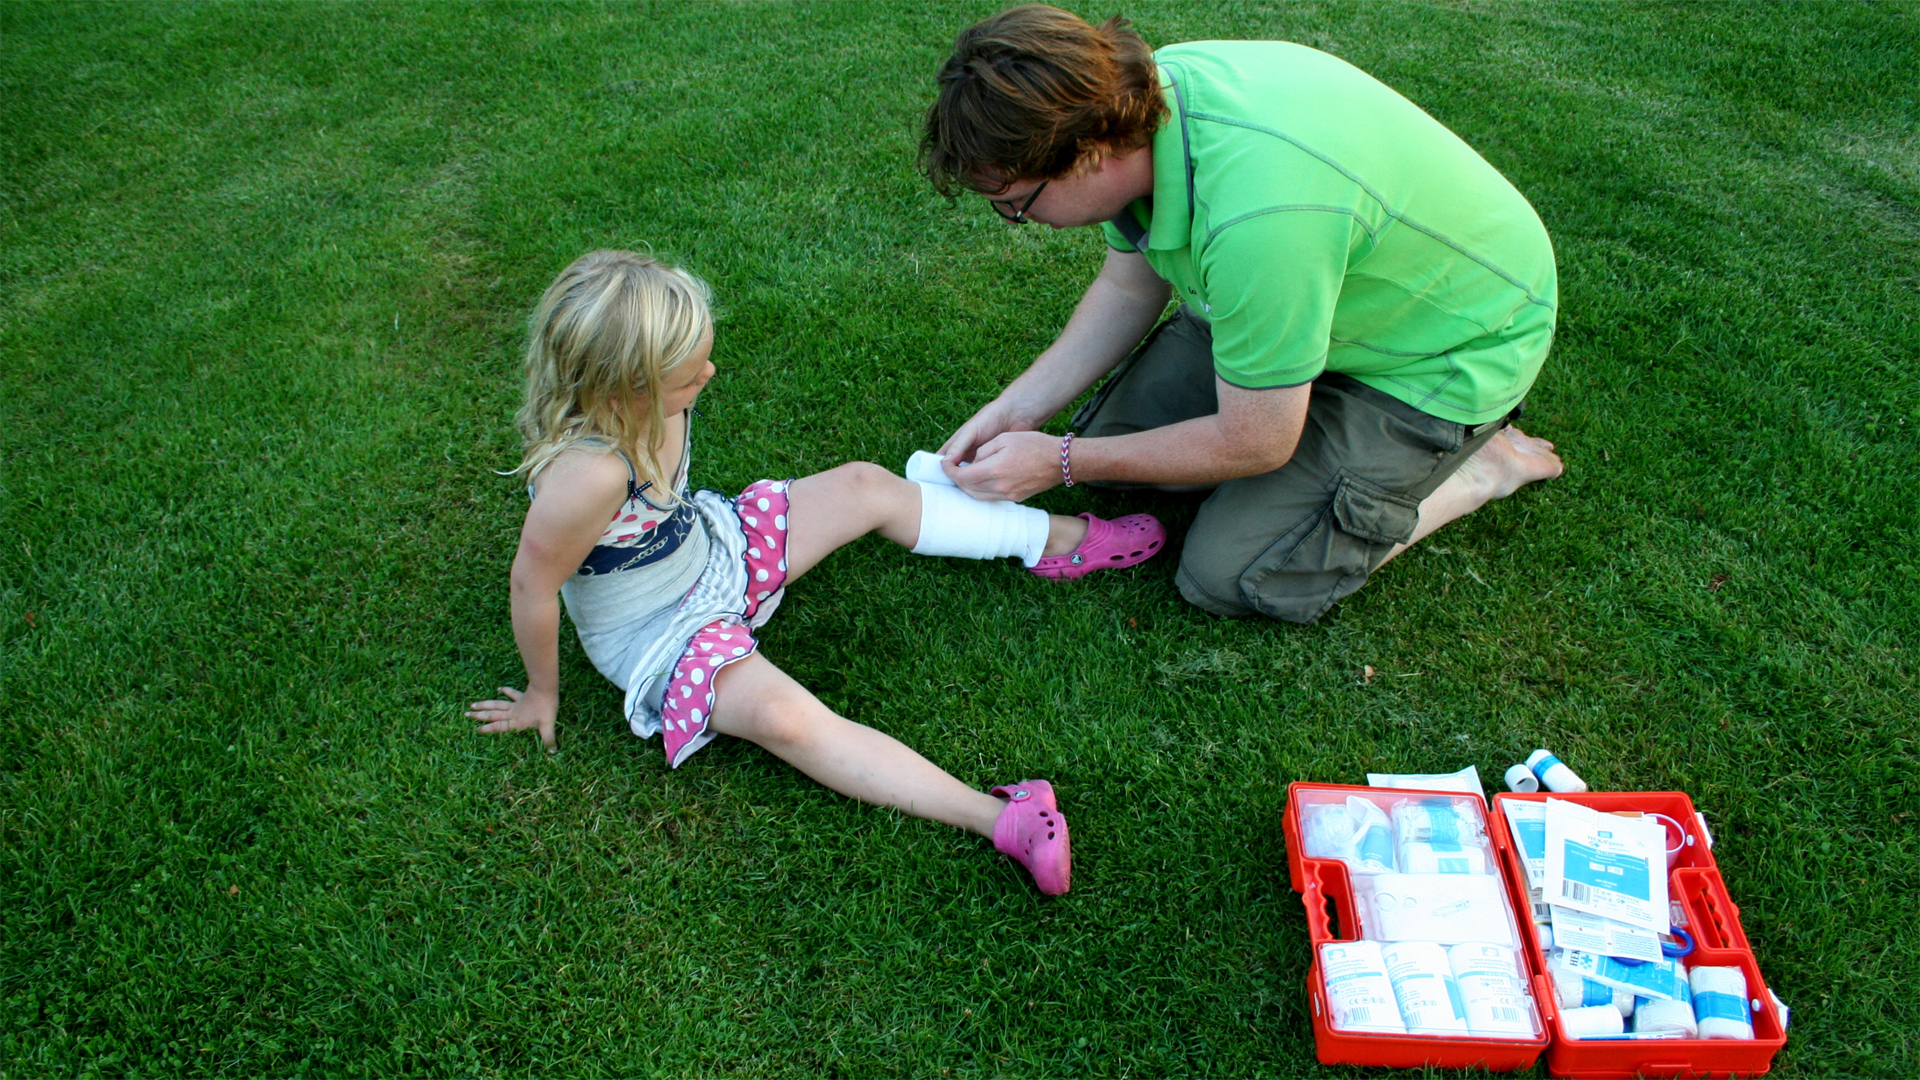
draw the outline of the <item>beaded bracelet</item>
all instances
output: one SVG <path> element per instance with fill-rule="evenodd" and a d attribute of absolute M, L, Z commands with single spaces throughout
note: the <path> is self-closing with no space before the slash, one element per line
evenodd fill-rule
<path fill-rule="evenodd" d="M 1074 436 L 1072 432 L 1068 432 L 1062 439 L 1060 452 L 1061 460 L 1061 469 L 1064 486 L 1069 487 L 1075 486 L 1076 482 L 1071 474 L 1070 463 L 1070 448 Z"/>

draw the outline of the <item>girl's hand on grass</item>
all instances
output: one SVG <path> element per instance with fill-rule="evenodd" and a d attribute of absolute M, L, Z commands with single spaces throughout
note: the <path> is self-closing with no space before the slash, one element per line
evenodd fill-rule
<path fill-rule="evenodd" d="M 557 698 L 549 694 L 526 693 L 510 687 L 499 687 L 508 700 L 489 700 L 472 703 L 466 715 L 471 719 L 489 721 L 476 729 L 478 733 L 497 733 L 537 727 L 544 748 L 551 754 L 557 750 L 555 723 L 557 711 Z"/>

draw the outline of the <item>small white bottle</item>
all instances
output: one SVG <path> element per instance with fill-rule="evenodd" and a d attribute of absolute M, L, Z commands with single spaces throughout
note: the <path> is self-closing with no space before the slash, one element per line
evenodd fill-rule
<path fill-rule="evenodd" d="M 1557 793 L 1578 793 L 1589 791 L 1587 783 L 1546 749 L 1538 749 L 1527 758 L 1526 764 L 1549 791 Z"/>
<path fill-rule="evenodd" d="M 1518 793 L 1534 793 L 1540 788 L 1539 780 L 1527 764 L 1514 764 L 1506 771 L 1504 779 L 1509 790 Z"/>

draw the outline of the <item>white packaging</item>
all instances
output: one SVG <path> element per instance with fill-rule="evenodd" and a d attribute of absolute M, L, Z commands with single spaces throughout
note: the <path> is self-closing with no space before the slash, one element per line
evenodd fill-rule
<path fill-rule="evenodd" d="M 1453 946 L 1448 952 L 1449 962 L 1454 974 L 1471 1034 L 1476 1037 L 1532 1037 L 1537 1034 L 1530 997 L 1525 992 L 1513 950 L 1491 943 L 1469 942 Z"/>
<path fill-rule="evenodd" d="M 1574 1039 L 1581 1039 L 1621 1035 L 1624 1031 L 1624 1023 L 1621 1014 L 1611 1006 L 1599 1005 L 1563 1010 L 1559 1015 L 1567 1037 Z"/>
<path fill-rule="evenodd" d="M 1466 1035 L 1468 1023 L 1446 950 L 1434 942 L 1406 941 L 1383 945 L 1381 952 L 1402 1020 L 1410 1034 Z"/>
<path fill-rule="evenodd" d="M 1305 858 L 1316 859 L 1350 859 L 1354 848 L 1354 821 L 1346 806 L 1342 804 L 1321 803 L 1303 806 L 1301 813 L 1301 830 Z"/>
<path fill-rule="evenodd" d="M 1488 874 L 1487 858 L 1484 849 L 1476 846 L 1463 846 L 1457 843 L 1433 844 L 1414 842 L 1403 842 L 1398 847 L 1398 869 L 1403 873 L 1438 874 Z"/>
<path fill-rule="evenodd" d="M 1544 802 L 1516 800 L 1501 800 L 1501 806 L 1522 859 L 1529 886 L 1537 890 L 1544 886 L 1546 877 L 1546 806 Z"/>
<path fill-rule="evenodd" d="M 1547 799 L 1545 805 L 1546 861 L 1545 900 L 1552 905 L 1569 907 L 1660 934 L 1670 929 L 1665 856 L 1665 828 L 1651 818 L 1608 815 L 1565 800 Z"/>
<path fill-rule="evenodd" d="M 1439 796 L 1416 799 L 1404 799 L 1392 804 L 1393 831 L 1396 842 L 1414 842 L 1471 846 L 1486 846 L 1486 835 L 1477 808 L 1465 800 Z"/>
<path fill-rule="evenodd" d="M 1689 975 L 1699 1038 L 1704 1039 L 1752 1039 L 1751 1010 L 1744 973 L 1738 967 L 1694 967 Z"/>
<path fill-rule="evenodd" d="M 1391 872 L 1394 868 L 1391 830 L 1385 813 L 1371 800 L 1351 795 L 1346 802 L 1355 822 L 1355 852 L 1350 864 L 1356 872 L 1367 874 Z"/>
<path fill-rule="evenodd" d="M 1368 786 L 1387 788 L 1457 792 L 1477 796 L 1485 803 L 1486 797 L 1476 766 L 1470 765 L 1453 773 L 1435 774 L 1401 774 L 1367 773 Z"/>
<path fill-rule="evenodd" d="M 1664 958 L 1660 938 L 1649 931 L 1555 904 L 1551 909 L 1555 941 L 1561 947 L 1605 956 L 1658 963 Z"/>
<path fill-rule="evenodd" d="M 1370 920 L 1365 920 L 1368 938 L 1385 941 L 1432 941 L 1448 945 L 1471 941 L 1491 942 L 1514 947 L 1516 937 L 1499 879 L 1493 875 L 1395 874 L 1374 875 L 1369 892 Z"/>
<path fill-rule="evenodd" d="M 1394 870 L 1394 855 L 1391 828 L 1385 812 L 1371 800 L 1357 796 L 1348 796 L 1343 804 L 1313 804 L 1303 807 L 1301 814 L 1302 844 L 1307 858 L 1337 858 L 1346 862 L 1351 872 L 1357 875 L 1384 873 Z"/>
<path fill-rule="evenodd" d="M 1548 790 L 1557 793 L 1580 793 L 1588 791 L 1588 785 L 1560 760 L 1545 749 L 1539 749 L 1529 756 L 1526 763 Z"/>
<path fill-rule="evenodd" d="M 1554 962 L 1568 972 L 1641 997 L 1677 999 L 1688 993 L 1688 975 L 1683 965 L 1675 960 L 1663 958 L 1660 962 L 1622 963 L 1610 957 L 1570 949 L 1560 950 Z"/>
<path fill-rule="evenodd" d="M 1379 943 L 1371 941 L 1323 943 L 1320 952 L 1321 967 L 1325 985 L 1331 1026 L 1339 1030 L 1399 1034 L 1406 1034 L 1392 986 L 1388 978 Z"/>

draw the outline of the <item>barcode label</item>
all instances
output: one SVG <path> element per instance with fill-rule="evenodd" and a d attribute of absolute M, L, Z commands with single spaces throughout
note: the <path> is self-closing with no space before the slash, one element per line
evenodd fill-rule
<path fill-rule="evenodd" d="M 1588 885 L 1568 880 L 1563 880 L 1563 896 L 1580 903 L 1591 903 L 1590 896 L 1591 890 Z"/>
<path fill-rule="evenodd" d="M 1361 1023 L 1370 1022 L 1372 1010 L 1366 1007 L 1346 1009 L 1346 1019 L 1351 1023 Z"/>
<path fill-rule="evenodd" d="M 1518 1023 L 1524 1018 L 1519 1009 L 1507 1006 L 1496 1006 L 1491 1009 L 1494 1021 Z"/>

